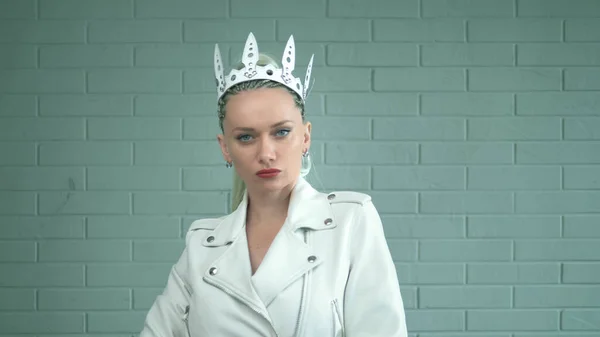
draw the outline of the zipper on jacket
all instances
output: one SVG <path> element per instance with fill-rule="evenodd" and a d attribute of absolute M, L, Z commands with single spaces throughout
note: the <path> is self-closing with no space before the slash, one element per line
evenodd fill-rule
<path fill-rule="evenodd" d="M 187 337 L 191 337 L 191 334 L 189 324 L 189 313 L 190 307 L 188 304 L 185 309 L 184 315 L 183 319 L 185 328 L 187 333 Z"/>
<path fill-rule="evenodd" d="M 204 277 L 204 280 L 207 282 L 223 291 L 232 297 L 233 297 L 241 301 L 262 317 L 268 322 L 272 329 L 275 334 L 275 337 L 279 337 L 279 336 L 273 325 L 272 321 L 260 310 L 255 306 L 249 302 L 241 299 L 236 294 L 208 278 Z"/>

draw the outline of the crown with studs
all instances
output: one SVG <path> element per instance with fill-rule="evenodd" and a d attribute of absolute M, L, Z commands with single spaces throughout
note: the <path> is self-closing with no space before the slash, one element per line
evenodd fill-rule
<path fill-rule="evenodd" d="M 296 92 L 304 102 L 307 99 L 309 83 L 314 56 L 312 55 L 306 71 L 304 85 L 299 77 L 295 77 L 292 73 L 295 67 L 295 47 L 293 35 L 288 39 L 282 58 L 282 68 L 278 69 L 272 65 L 261 66 L 257 65 L 259 58 L 259 52 L 256 40 L 252 32 L 250 33 L 246 42 L 242 58 L 243 68 L 238 70 L 233 68 L 228 75 L 224 76 L 223 64 L 218 44 L 215 45 L 214 60 L 214 68 L 217 87 L 218 101 L 228 89 L 237 84 L 251 80 L 262 79 L 271 80 L 282 84 Z"/>

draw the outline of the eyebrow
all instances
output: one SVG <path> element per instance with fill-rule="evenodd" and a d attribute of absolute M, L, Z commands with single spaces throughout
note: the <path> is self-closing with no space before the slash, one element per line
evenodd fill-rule
<path fill-rule="evenodd" d="M 281 121 L 272 125 L 271 124 L 271 128 L 274 128 L 282 125 L 289 122 L 293 123 L 293 121 L 291 120 L 283 120 L 285 121 Z M 237 127 L 232 130 L 234 131 L 238 130 L 250 132 L 251 131 L 255 131 L 255 129 L 248 127 Z"/>

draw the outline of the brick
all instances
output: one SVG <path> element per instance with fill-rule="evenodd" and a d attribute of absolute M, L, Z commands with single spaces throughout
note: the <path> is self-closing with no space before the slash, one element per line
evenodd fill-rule
<path fill-rule="evenodd" d="M 40 115 L 45 116 L 122 116 L 132 115 L 133 111 L 132 97 L 127 95 L 54 95 L 50 96 L 44 96 L 40 97 Z"/>
<path fill-rule="evenodd" d="M 595 45 L 570 43 L 568 44 L 521 44 L 517 46 L 517 61 L 518 65 L 531 66 L 594 66 L 600 65 L 600 45 Z"/>
<path fill-rule="evenodd" d="M 136 117 L 126 118 L 120 117 L 118 118 L 92 118 L 88 119 L 88 139 L 97 140 L 177 140 L 182 138 L 181 125 L 181 120 L 177 118 L 140 118 Z"/>
<path fill-rule="evenodd" d="M 60 216 L 0 216 L 0 221 L 3 225 L 0 228 L 0 236 L 4 239 L 47 239 L 70 238 L 84 238 L 84 221 L 83 217 Z"/>
<path fill-rule="evenodd" d="M 344 93 L 333 93 L 326 96 L 325 105 L 325 110 L 328 115 L 353 116 L 377 115 L 390 116 L 412 116 L 418 114 L 418 98 L 417 94 L 394 93 L 354 93 L 350 94 Z"/>
<path fill-rule="evenodd" d="M 241 0 L 232 0 L 230 4 L 231 12 L 231 17 L 273 18 L 318 17 L 324 17 L 326 12 L 326 7 L 325 0 L 314 0 L 299 2 L 284 2 L 273 0 L 261 2 L 260 6 Z"/>
<path fill-rule="evenodd" d="M 0 140 L 4 141 L 7 140 L 25 141 L 34 140 L 75 140 L 84 139 L 84 120 L 75 118 L 37 118 L 3 118 L 0 127 Z"/>
<path fill-rule="evenodd" d="M 402 118 L 375 118 L 373 122 L 373 138 L 377 140 L 462 140 L 465 138 L 466 130 L 464 118 Z"/>
<path fill-rule="evenodd" d="M 565 20 L 565 42 L 597 42 L 600 38 L 600 19 L 596 18 L 592 19 L 569 19 Z"/>
<path fill-rule="evenodd" d="M 117 239 L 121 238 L 125 239 L 164 238 L 180 238 L 180 220 L 176 217 L 158 216 L 135 216 L 127 215 L 125 216 L 89 216 L 87 219 L 87 237 L 94 239 Z"/>
<path fill-rule="evenodd" d="M 600 222 L 600 215 L 564 215 L 564 237 L 573 238 L 600 238 L 600 226 L 596 225 Z"/>
<path fill-rule="evenodd" d="M 596 164 L 600 163 L 600 144 L 592 142 L 566 142 L 538 142 L 516 143 L 516 163 L 521 164 Z"/>
<path fill-rule="evenodd" d="M 366 18 L 417 18 L 419 15 L 419 5 L 417 0 L 395 1 L 378 3 L 376 6 L 359 0 L 353 0 L 349 1 L 345 0 L 332 0 L 328 2 L 327 17 Z"/>
<path fill-rule="evenodd" d="M 36 19 L 36 4 L 35 0 L 3 0 L 0 4 L 0 19 Z"/>
<path fill-rule="evenodd" d="M 386 238 L 463 238 L 465 230 L 465 219 L 461 216 L 440 216 L 420 215 L 381 215 Z"/>
<path fill-rule="evenodd" d="M 93 312 L 87 314 L 87 331 L 93 333 L 139 333 L 140 327 L 143 327 L 147 312 L 121 311 L 112 311 L 110 312 Z"/>
<path fill-rule="evenodd" d="M 5 287 L 82 287 L 84 284 L 84 265 L 60 263 L 56 264 L 40 263 L 31 264 L 15 263 L 2 263 L 0 266 L 0 286 Z"/>
<path fill-rule="evenodd" d="M 182 26 L 180 21 L 170 20 L 141 20 L 137 21 L 109 20 L 102 20 L 98 21 L 90 21 L 88 28 L 88 40 L 92 43 L 157 43 L 182 42 Z"/>
<path fill-rule="evenodd" d="M 84 186 L 84 168 L 68 167 L 0 167 L 0 174 L 4 179 L 0 183 L 0 189 L 11 190 L 33 191 L 40 190 L 82 190 Z"/>
<path fill-rule="evenodd" d="M 217 109 L 216 104 L 216 93 L 214 70 L 208 68 L 204 69 L 196 69 L 184 71 L 183 78 L 183 83 L 184 93 L 203 93 L 210 92 L 211 94 L 208 100 L 203 105 L 210 104 L 210 112 L 216 114 Z M 198 112 L 202 110 L 197 108 Z"/>
<path fill-rule="evenodd" d="M 140 192 L 134 193 L 133 200 L 133 210 L 134 214 L 149 214 L 172 215 L 199 214 L 213 212 L 226 212 L 228 196 L 226 192 L 196 192 L 192 193 L 186 192 Z"/>
<path fill-rule="evenodd" d="M 0 191 L 0 215 L 31 215 L 35 214 L 35 206 L 36 201 L 35 197 L 35 193 L 31 192 L 11 191 Z"/>
<path fill-rule="evenodd" d="M 388 69 L 375 69 L 374 74 L 374 91 L 464 91 L 466 84 L 465 74 L 463 69 L 441 68 L 393 68 Z"/>
<path fill-rule="evenodd" d="M 149 310 L 154 303 L 157 297 L 163 293 L 164 288 L 137 288 L 133 290 L 133 309 L 138 309 Z"/>
<path fill-rule="evenodd" d="M 571 166 L 567 167 L 564 167 L 563 179 L 564 189 L 600 189 L 600 170 L 596 167 L 592 166 L 586 167 L 576 167 Z"/>
<path fill-rule="evenodd" d="M 40 55 L 40 67 L 45 68 L 82 68 L 105 67 L 129 67 L 133 65 L 132 59 L 133 51 L 132 47 L 128 46 L 114 45 L 79 45 L 73 46 L 55 45 L 53 46 L 42 46 L 39 51 Z"/>
<path fill-rule="evenodd" d="M 465 323 L 465 313 L 462 311 L 450 310 L 407 310 L 405 314 L 407 322 L 411 322 L 411 326 L 410 330 L 413 332 L 428 331 L 448 332 L 453 331 L 463 331 Z"/>
<path fill-rule="evenodd" d="M 129 214 L 130 208 L 130 202 L 128 193 L 124 192 L 89 192 L 39 192 L 39 214 L 66 214 L 79 215 L 102 214 Z"/>
<path fill-rule="evenodd" d="M 587 240 L 563 239 L 546 239 L 542 240 L 519 240 L 515 241 L 515 260 L 543 261 L 568 261 L 572 260 L 585 261 L 591 261 L 600 259 L 600 252 L 596 248 L 600 241 L 591 239 Z"/>
<path fill-rule="evenodd" d="M 572 286 L 560 285 L 552 286 L 516 286 L 514 292 L 515 300 L 514 304 L 516 308 L 543 308 L 554 307 L 561 308 L 570 307 L 574 308 L 583 307 L 596 307 L 600 300 L 600 287 L 596 286 Z"/>
<path fill-rule="evenodd" d="M 85 43 L 85 21 L 67 21 L 45 20 L 5 20 L 0 23 L 0 43 L 15 43 L 19 44 L 32 43 L 36 44 L 55 43 Z M 20 34 L 14 34 L 14 31 L 18 31 Z"/>
<path fill-rule="evenodd" d="M 597 115 L 600 110 L 600 94 L 593 92 L 561 92 L 541 93 L 518 93 L 516 96 L 516 111 L 517 115 L 545 115 L 562 116 L 585 115 Z"/>
<path fill-rule="evenodd" d="M 569 17 L 590 17 L 599 16 L 597 14 L 600 10 L 600 4 L 594 0 L 576 0 L 567 2 L 563 0 L 521 0 L 517 2 L 517 8 L 518 16 L 523 17 L 556 17 L 560 18 Z"/>
<path fill-rule="evenodd" d="M 0 97 L 0 116 L 5 117 L 11 116 L 16 117 L 31 117 L 36 115 L 37 107 L 36 97 L 32 95 L 14 95 L 2 94 Z"/>
<path fill-rule="evenodd" d="M 93 264 L 87 265 L 86 274 L 87 286 L 96 287 L 165 287 L 168 275 L 174 263 L 169 263 L 121 263 L 117 264 L 113 263 Z"/>
<path fill-rule="evenodd" d="M 464 17 L 468 18 L 477 17 L 484 17 L 488 18 L 495 17 L 513 17 L 513 4 L 510 2 L 502 0 L 423 0 L 422 5 L 422 17 Z"/>
<path fill-rule="evenodd" d="M 563 331 L 561 332 L 549 332 L 541 333 L 537 332 L 527 333 L 518 333 L 514 334 L 514 337 L 593 337 L 597 336 L 595 332 L 578 332 L 574 334 L 571 332 L 567 332 Z"/>
<path fill-rule="evenodd" d="M 369 167 L 356 167 L 334 166 L 322 166 L 318 168 L 317 174 L 322 182 L 322 188 L 328 190 L 341 190 L 345 189 L 362 190 L 366 190 L 370 188 L 371 184 L 371 177 Z"/>
<path fill-rule="evenodd" d="M 477 68 L 468 70 L 469 91 L 531 91 L 560 90 L 562 81 L 561 71 L 558 69 L 530 68 Z"/>
<path fill-rule="evenodd" d="M 0 298 L 4 299 L 0 304 L 0 311 L 19 311 L 23 310 L 32 311 L 34 310 L 35 300 L 35 289 L 24 289 L 6 288 L 4 289 L 0 289 Z"/>
<path fill-rule="evenodd" d="M 464 189 L 465 183 L 465 174 L 463 168 L 453 167 L 373 167 L 373 188 L 379 190 L 414 190 L 418 191 L 423 190 L 460 190 Z"/>
<path fill-rule="evenodd" d="M 380 213 L 390 213 L 394 214 L 401 213 L 416 213 L 417 209 L 417 193 L 413 192 L 381 191 L 364 191 L 362 192 L 371 195 L 374 204 Z"/>
<path fill-rule="evenodd" d="M 512 253 L 511 241 L 507 240 L 460 240 L 433 240 L 421 241 L 419 247 L 419 261 L 456 262 L 473 262 L 510 261 Z"/>
<path fill-rule="evenodd" d="M 442 116 L 505 116 L 513 114 L 513 99 L 511 94 L 501 93 L 425 93 L 421 95 L 421 115 Z"/>
<path fill-rule="evenodd" d="M 208 117 L 188 118 L 183 119 L 183 140 L 193 140 L 216 141 L 217 134 L 222 134 L 218 124 L 218 117 L 216 115 Z"/>
<path fill-rule="evenodd" d="M 36 161 L 36 152 L 34 143 L 14 142 L 0 142 L 0 165 L 34 165 Z"/>
<path fill-rule="evenodd" d="M 11 45 L 9 46 L 3 46 L 3 48 L 0 52 L 0 64 L 2 64 L 4 69 L 23 68 L 36 68 L 38 62 L 37 51 L 35 46 L 23 45 Z M 0 6 L 2 6 L 1 2 Z M 1 8 L 0 11 L 1 14 Z"/>
<path fill-rule="evenodd" d="M 227 6 L 226 3 L 207 3 L 190 0 L 178 0 L 167 3 L 159 0 L 137 0 L 135 4 L 135 14 L 136 18 L 142 18 L 146 19 L 151 18 L 171 18 L 175 19 L 184 18 L 224 18 L 227 14 L 226 10 Z"/>
<path fill-rule="evenodd" d="M 561 230 L 560 217 L 556 216 L 500 216 L 485 215 L 481 216 L 468 216 L 467 233 L 468 237 L 483 238 L 550 238 L 555 237 L 557 238 L 561 236 Z"/>
<path fill-rule="evenodd" d="M 458 164 L 462 165 L 469 164 L 511 164 L 513 155 L 512 145 L 508 143 L 494 142 L 449 142 L 443 143 L 434 142 L 430 143 L 425 143 L 421 144 L 421 164 Z"/>
<path fill-rule="evenodd" d="M 406 309 L 413 309 L 417 308 L 417 288 L 415 287 L 404 287 L 400 290 L 403 301 L 403 304 Z"/>
<path fill-rule="evenodd" d="M 469 263 L 467 266 L 467 284 L 504 284 L 508 285 L 521 284 L 558 284 L 560 281 L 560 267 L 559 263 L 519 263 L 512 262 L 508 263 Z"/>
<path fill-rule="evenodd" d="M 311 139 L 316 140 L 322 140 L 322 141 L 331 139 L 340 140 L 370 140 L 371 124 L 369 118 L 354 117 L 350 116 L 340 117 L 322 117 L 318 116 L 309 118 L 309 119 L 313 126 L 311 132 Z"/>
<path fill-rule="evenodd" d="M 465 213 L 478 214 L 490 212 L 497 213 L 510 213 L 512 210 L 512 197 L 510 193 L 506 192 L 424 192 L 420 194 L 420 211 L 423 213 L 434 213 L 432 214 L 447 213 L 453 214 L 460 213 Z"/>
<path fill-rule="evenodd" d="M 224 19 L 222 20 L 192 20 L 184 22 L 184 42 L 212 42 L 216 43 L 237 42 L 242 44 L 237 44 L 237 49 L 233 52 L 241 53 L 243 50 L 243 46 L 249 34 L 248 27 L 252 27 L 252 31 L 257 41 L 259 49 L 263 41 L 276 41 L 275 28 L 275 20 L 271 19 Z M 295 41 L 300 41 L 298 40 L 295 35 Z M 285 39 L 287 42 L 288 35 Z M 285 44 L 280 48 L 284 48 Z"/>
<path fill-rule="evenodd" d="M 177 261 L 181 255 L 185 247 L 185 241 L 180 239 L 178 240 L 136 240 L 133 244 L 133 261 L 146 262 L 170 262 Z"/>
<path fill-rule="evenodd" d="M 354 91 L 361 92 L 366 92 L 371 90 L 371 70 L 366 68 L 354 68 L 333 67 L 329 68 L 316 68 L 312 70 L 312 75 L 318 74 L 318 79 L 312 89 L 312 93 L 327 92 L 325 93 L 336 92 L 345 92 L 345 93 Z"/>
<path fill-rule="evenodd" d="M 293 19 L 281 20 L 277 22 L 277 40 L 286 42 L 290 35 L 294 34 L 294 40 L 301 42 L 366 42 L 370 40 L 370 25 L 368 20 L 364 19 L 329 19 L 325 20 L 309 18 L 310 19 Z"/>
<path fill-rule="evenodd" d="M 88 74 L 88 89 L 90 93 L 180 93 L 182 90 L 182 83 L 181 72 L 177 70 L 165 69 L 106 69 L 101 71 L 91 70 Z"/>
<path fill-rule="evenodd" d="M 487 43 L 475 44 L 456 44 L 451 43 L 447 44 L 439 44 L 423 45 L 421 48 L 421 61 L 424 66 L 510 66 L 514 64 L 513 47 L 509 44 L 491 44 Z"/>
<path fill-rule="evenodd" d="M 124 191 L 137 190 L 180 190 L 180 179 L 179 169 L 167 167 L 106 167 L 100 168 L 90 167 L 87 172 L 87 190 L 120 190 Z"/>
<path fill-rule="evenodd" d="M 0 241 L 0 262 L 36 262 L 36 247 L 35 242 L 31 241 Z"/>
<path fill-rule="evenodd" d="M 562 329 L 567 330 L 576 330 L 580 331 L 582 330 L 597 331 L 598 326 L 600 326 L 600 310 L 566 310 L 562 312 L 561 323 Z"/>
<path fill-rule="evenodd" d="M 401 20 L 381 19 L 374 20 L 373 27 L 373 40 L 377 42 L 390 41 L 417 42 L 460 42 L 465 41 L 465 30 L 463 21 L 458 19 L 450 19 L 443 18 L 439 19 L 405 19 Z"/>
<path fill-rule="evenodd" d="M 561 20 L 557 19 L 473 19 L 468 21 L 467 30 L 468 41 L 477 42 L 557 42 L 561 41 L 562 35 L 562 29 Z"/>
<path fill-rule="evenodd" d="M 496 117 L 492 118 L 474 118 L 468 119 L 468 139 L 479 140 L 557 140 L 561 139 L 561 120 L 557 118 L 527 117 Z"/>
<path fill-rule="evenodd" d="M 154 141 L 148 141 L 146 142 L 139 142 L 135 144 L 135 156 L 134 161 L 136 165 L 190 166 L 205 165 L 224 165 L 224 160 L 221 152 L 218 146 L 212 142 L 198 142 L 166 141 L 162 142 Z"/>
<path fill-rule="evenodd" d="M 542 331 L 554 331 L 559 329 L 559 310 L 513 310 L 493 310 L 479 311 L 475 310 L 467 312 L 467 330 L 474 331 Z"/>
<path fill-rule="evenodd" d="M 187 168 L 183 169 L 183 190 L 200 190 L 204 191 L 219 190 L 230 190 L 232 187 L 232 172 L 221 167 L 214 168 L 210 167 L 204 168 Z"/>
<path fill-rule="evenodd" d="M 367 164 L 371 165 L 378 164 L 415 164 L 417 159 L 417 149 L 416 144 L 392 142 L 355 142 L 335 143 L 331 142 L 326 144 L 325 151 L 326 164 Z"/>
<path fill-rule="evenodd" d="M 563 213 L 588 213 L 600 211 L 600 192 L 594 191 L 564 191 L 560 192 L 517 192 L 515 197 L 516 199 L 516 212 L 521 213 L 548 213 L 552 214 Z"/>
<path fill-rule="evenodd" d="M 135 116 L 166 116 L 170 117 L 191 116 L 208 116 L 212 117 L 213 123 L 217 126 L 217 115 L 216 94 L 204 94 L 192 95 L 188 94 L 184 95 L 136 95 L 135 102 Z"/>
<path fill-rule="evenodd" d="M 40 165 L 51 165 L 55 166 L 66 165 L 129 165 L 132 157 L 131 145 L 125 142 L 56 142 L 52 143 L 48 142 L 39 145 L 39 157 Z"/>
<path fill-rule="evenodd" d="M 556 190 L 560 189 L 561 172 L 559 167 L 523 166 L 499 166 L 495 167 L 472 167 L 468 168 L 467 177 L 467 188 L 470 190 L 527 190 L 531 189 L 538 190 Z"/>
<path fill-rule="evenodd" d="M 110 310 L 129 309 L 130 303 L 129 289 L 40 289 L 38 295 L 38 308 L 41 310 L 54 310 L 58 311 L 63 310 Z"/>
<path fill-rule="evenodd" d="M 133 8 L 132 1 L 113 0 L 39 0 L 39 14 L 40 18 L 49 19 L 84 19 L 88 20 L 101 19 L 133 18 Z"/>
<path fill-rule="evenodd" d="M 418 66 L 418 46 L 413 44 L 371 43 L 365 44 L 359 43 L 357 44 L 329 44 L 327 47 L 327 61 L 328 65 L 339 66 Z"/>
<path fill-rule="evenodd" d="M 408 261 L 416 261 L 418 254 L 417 242 L 418 241 L 414 240 L 387 239 L 389 246 L 390 253 L 394 261 L 398 262 L 399 261 L 405 262 Z"/>
<path fill-rule="evenodd" d="M 595 284 L 600 283 L 600 264 L 596 262 L 594 263 L 563 263 L 562 283 L 582 283 Z"/>
<path fill-rule="evenodd" d="M 564 138 L 568 140 L 600 140 L 600 117 L 591 117 L 587 118 L 581 117 L 583 118 L 568 118 L 564 119 Z"/>
<path fill-rule="evenodd" d="M 565 90 L 600 90 L 600 81 L 598 78 L 600 75 L 600 70 L 592 68 L 578 68 L 574 69 L 565 69 L 564 82 Z"/>
<path fill-rule="evenodd" d="M 459 308 L 463 309 L 476 308 L 510 308 L 511 303 L 511 288 L 507 286 L 476 286 L 478 287 L 469 286 L 465 287 L 447 286 L 420 287 L 419 298 L 419 307 L 427 309 L 440 309 Z"/>
<path fill-rule="evenodd" d="M 139 67 L 188 67 L 213 66 L 213 60 L 214 46 L 210 45 L 188 45 L 169 44 L 165 45 L 136 46 L 135 50 L 135 65 Z M 225 51 L 221 50 L 224 58 L 226 57 Z"/>
<path fill-rule="evenodd" d="M 0 325 L 2 328 L 2 333 L 24 334 L 29 333 L 53 333 L 57 334 L 74 333 L 84 333 L 84 324 L 85 314 L 75 312 L 71 313 L 37 312 L 30 313 L 0 313 Z"/>
<path fill-rule="evenodd" d="M 85 84 L 84 73 L 79 70 L 46 70 L 20 69 L 18 70 L 0 70 L 0 79 L 4 79 L 0 83 L 0 91 L 7 93 L 35 93 L 39 94 L 80 93 L 84 92 Z"/>
<path fill-rule="evenodd" d="M 450 264 L 446 263 L 442 264 L 430 263 L 397 263 L 396 267 L 398 271 L 399 283 L 403 285 L 408 284 L 426 285 L 429 284 L 464 284 L 464 266 L 461 264 Z"/>

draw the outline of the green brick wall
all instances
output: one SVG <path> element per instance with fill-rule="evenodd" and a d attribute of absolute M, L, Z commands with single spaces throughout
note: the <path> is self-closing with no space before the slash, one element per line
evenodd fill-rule
<path fill-rule="evenodd" d="M 255 33 L 262 49 L 279 55 L 289 34 L 295 34 L 301 73 L 314 51 L 316 83 L 307 109 L 314 126 L 313 157 L 317 167 L 308 178 L 322 191 L 349 189 L 370 193 L 382 215 L 391 252 L 397 264 L 411 337 L 600 337 L 600 0 L 349 0 L 261 1 L 155 0 L 0 0 L 0 337 L 31 336 L 47 337 L 72 336 L 132 337 L 139 332 L 147 310 L 164 285 L 168 271 L 181 252 L 185 230 L 195 218 L 225 214 L 228 204 L 231 172 L 225 168 L 217 146 L 212 56 L 215 41 L 220 43 L 227 64 L 238 58 L 249 30 Z"/>

